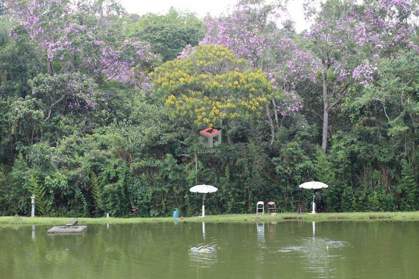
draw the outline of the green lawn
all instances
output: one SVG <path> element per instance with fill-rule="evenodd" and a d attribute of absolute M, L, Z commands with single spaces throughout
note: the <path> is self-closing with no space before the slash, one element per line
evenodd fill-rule
<path fill-rule="evenodd" d="M 415 212 L 376 212 L 354 213 L 326 213 L 312 214 L 280 213 L 274 216 L 266 214 L 262 216 L 257 217 L 253 214 L 219 215 L 206 216 L 205 218 L 197 217 L 187 217 L 180 220 L 182 222 L 201 222 L 204 220 L 209 223 L 254 223 L 258 221 L 265 222 L 307 221 L 305 222 L 314 221 L 322 222 L 333 221 L 419 221 L 419 211 Z M 160 217 L 156 218 L 78 218 L 79 222 L 85 224 L 122 224 L 145 223 L 154 223 L 173 222 L 173 219 L 169 217 Z M 73 218 L 57 217 L 37 217 L 33 218 L 27 217 L 0 217 L 0 225 L 28 225 L 32 224 L 43 225 L 51 225 L 64 224 Z"/>

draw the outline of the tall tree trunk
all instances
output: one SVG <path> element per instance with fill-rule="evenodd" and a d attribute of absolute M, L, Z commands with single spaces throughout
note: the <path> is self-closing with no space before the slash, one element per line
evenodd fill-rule
<path fill-rule="evenodd" d="M 99 15 L 100 13 L 99 20 L 99 26 L 103 28 L 104 26 L 104 11 L 103 2 L 105 1 L 101 1 L 98 3 L 99 7 Z"/>
<path fill-rule="evenodd" d="M 325 153 L 327 150 L 328 133 L 329 117 L 329 113 L 328 94 L 326 77 L 326 73 L 325 69 L 322 73 L 322 79 L 323 99 L 323 117 L 322 138 L 322 148 Z"/>
<path fill-rule="evenodd" d="M 270 111 L 269 107 L 269 103 L 267 103 L 266 106 L 266 112 L 268 120 L 271 130 L 271 139 L 270 144 L 271 146 L 274 142 L 275 138 L 275 128 L 274 124 Z"/>
<path fill-rule="evenodd" d="M 194 153 L 195 169 L 195 180 L 197 186 L 198 184 L 198 160 L 197 153 L 196 149 Z"/>
<path fill-rule="evenodd" d="M 274 98 L 272 98 L 273 109 L 274 111 L 275 121 L 278 128 L 279 128 L 279 119 L 277 106 L 276 102 Z"/>
<path fill-rule="evenodd" d="M 47 70 L 49 75 L 52 75 L 53 73 L 52 61 L 48 58 L 47 61 Z"/>

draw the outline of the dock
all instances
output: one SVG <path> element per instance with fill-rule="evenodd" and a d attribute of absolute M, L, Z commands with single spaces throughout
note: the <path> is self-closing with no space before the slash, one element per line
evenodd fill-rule
<path fill-rule="evenodd" d="M 79 225 L 77 219 L 72 219 L 70 222 L 65 225 L 61 226 L 55 226 L 49 229 L 48 232 L 50 234 L 75 234 L 84 232 L 87 228 L 87 226 L 83 225 Z"/>
<path fill-rule="evenodd" d="M 81 233 L 87 230 L 87 226 L 81 225 L 78 225 L 74 226 L 55 226 L 49 229 L 48 232 L 50 234 L 66 234 Z"/>

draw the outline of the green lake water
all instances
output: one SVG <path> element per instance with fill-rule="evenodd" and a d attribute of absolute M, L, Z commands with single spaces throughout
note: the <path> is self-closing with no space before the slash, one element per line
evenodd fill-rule
<path fill-rule="evenodd" d="M 290 222 L 273 224 L 182 224 L 90 225 L 86 233 L 79 235 L 48 235 L 46 226 L 0 227 L 0 278 L 49 279 L 115 278 L 128 279 L 132 278 L 147 279 L 232 278 L 243 279 L 276 278 L 280 279 L 333 278 L 343 279 L 347 278 L 386 279 L 419 278 L 419 222 L 378 222 L 305 223 Z"/>

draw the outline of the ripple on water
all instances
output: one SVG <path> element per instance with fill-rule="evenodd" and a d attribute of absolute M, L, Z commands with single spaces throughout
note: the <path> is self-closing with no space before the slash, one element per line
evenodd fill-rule
<path fill-rule="evenodd" d="M 314 251 L 334 249 L 339 249 L 348 246 L 348 243 L 344 241 L 331 240 L 322 238 L 304 238 L 302 241 L 301 245 L 299 245 L 287 246 L 279 249 L 278 252 L 283 253 L 301 252 L 306 253 Z"/>
<path fill-rule="evenodd" d="M 197 265 L 203 267 L 209 267 L 215 263 L 217 262 L 217 245 L 212 243 L 208 243 L 210 244 L 199 244 L 190 248 L 189 250 L 189 254 L 191 262 L 191 264 L 195 266 Z"/>
<path fill-rule="evenodd" d="M 334 266 L 333 261 L 344 257 L 340 254 L 336 254 L 335 252 L 337 249 L 341 249 L 347 247 L 348 243 L 344 241 L 340 241 L 321 238 L 303 238 L 300 245 L 287 246 L 279 249 L 278 252 L 281 253 L 290 254 L 294 253 L 304 260 L 304 269 L 312 273 L 316 274 L 316 278 L 335 278 L 334 273 L 336 269 Z"/>

